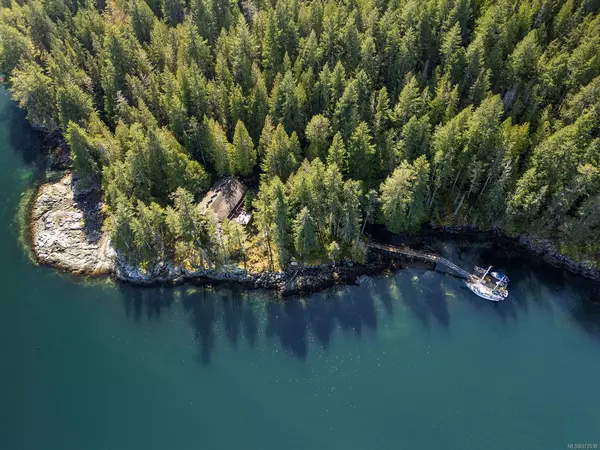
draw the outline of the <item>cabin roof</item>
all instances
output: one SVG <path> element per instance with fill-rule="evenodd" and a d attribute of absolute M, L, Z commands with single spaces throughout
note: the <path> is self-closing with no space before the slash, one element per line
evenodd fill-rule
<path fill-rule="evenodd" d="M 212 213 L 216 220 L 221 222 L 232 214 L 243 199 L 244 195 L 246 191 L 246 187 L 238 179 L 231 177 L 226 177 L 217 181 L 213 186 L 206 194 L 199 205 L 200 211 L 205 214 Z"/>

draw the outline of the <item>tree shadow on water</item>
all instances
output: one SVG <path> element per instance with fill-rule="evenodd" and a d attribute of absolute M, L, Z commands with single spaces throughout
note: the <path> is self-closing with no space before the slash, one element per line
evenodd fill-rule
<path fill-rule="evenodd" d="M 226 287 L 213 289 L 205 286 L 194 289 L 181 288 L 183 309 L 189 314 L 190 323 L 194 332 L 194 338 L 200 349 L 200 361 L 204 364 L 210 364 L 216 341 L 221 333 L 231 344 L 236 349 L 241 338 L 245 337 L 251 347 L 255 347 L 259 329 L 254 310 L 254 305 L 249 299 L 248 292 L 242 288 L 232 287 Z"/>
<path fill-rule="evenodd" d="M 17 104 L 13 101 L 5 101 L 1 98 L 0 103 L 0 122 L 5 122 L 4 128 L 8 131 L 8 143 L 10 147 L 22 157 L 24 163 L 29 166 L 34 166 L 39 174 L 43 171 L 45 163 L 43 152 L 44 140 L 44 133 L 36 130 L 27 121 L 25 112 L 18 108 Z"/>
<path fill-rule="evenodd" d="M 137 322 L 144 318 L 148 320 L 159 320 L 163 310 L 170 308 L 174 301 L 174 294 L 172 289 L 167 287 L 162 287 L 150 288 L 131 286 L 124 283 L 118 283 L 117 285 L 122 295 L 126 317 Z"/>
<path fill-rule="evenodd" d="M 222 309 L 222 316 L 225 334 L 233 346 L 237 346 L 240 337 L 244 336 L 252 347 L 255 345 L 258 334 L 258 327 L 252 304 L 249 300 L 249 295 L 248 291 L 240 288 L 231 287 L 230 289 L 222 289 L 218 290 L 221 301 L 217 303 Z"/>
<path fill-rule="evenodd" d="M 200 361 L 204 364 L 210 364 L 212 352 L 215 345 L 215 324 L 217 319 L 216 302 L 212 295 L 206 295 L 205 289 L 201 287 L 202 291 L 196 292 L 190 291 L 186 289 L 182 289 L 182 304 L 185 311 L 189 313 L 190 322 L 194 332 L 194 337 L 200 348 Z"/>
<path fill-rule="evenodd" d="M 453 299 L 450 305 L 458 306 L 458 302 L 484 316 L 499 318 L 502 324 L 515 324 L 519 314 L 526 314 L 532 306 L 527 303 L 533 301 L 547 309 L 546 303 L 551 303 L 558 312 L 558 305 L 571 317 L 571 321 L 600 341 L 600 306 L 596 284 L 583 290 L 580 282 L 573 288 L 566 279 L 550 281 L 544 280 L 530 292 L 527 283 L 530 277 L 525 270 L 519 272 L 513 268 L 515 275 L 514 285 L 508 300 L 498 303 L 483 300 L 471 293 L 460 279 L 439 273 L 410 269 L 385 278 L 370 278 L 359 286 L 335 287 L 315 295 L 282 299 L 260 292 L 252 292 L 233 286 L 221 286 L 216 288 L 191 286 L 155 288 L 141 288 L 120 284 L 126 316 L 136 322 L 143 320 L 158 321 L 162 313 L 179 299 L 193 331 L 193 337 L 199 348 L 199 362 L 210 365 L 217 341 L 228 342 L 235 351 L 245 339 L 250 347 L 255 347 L 261 335 L 280 345 L 285 352 L 301 361 L 307 360 L 312 344 L 328 350 L 336 332 L 360 337 L 377 329 L 381 314 L 404 313 L 411 315 L 427 330 L 435 327 L 448 331 L 451 324 L 451 315 L 448 300 Z M 539 289 L 542 299 L 531 300 L 531 294 Z M 531 277 L 540 277 L 536 271 Z"/>
<path fill-rule="evenodd" d="M 248 292 L 245 292 L 246 300 L 246 306 L 243 310 L 242 318 L 244 335 L 251 347 L 255 347 L 258 336 L 259 331 L 256 317 L 254 313 L 254 307 L 253 303 L 249 301 Z"/>
<path fill-rule="evenodd" d="M 283 301 L 271 301 L 266 305 L 267 321 L 265 333 L 268 338 L 277 336 L 283 348 L 288 351 L 301 360 L 305 360 L 308 352 L 307 337 L 307 322 L 305 310 L 299 298 L 290 298 Z"/>
<path fill-rule="evenodd" d="M 313 338 L 325 349 L 329 347 L 333 333 L 337 330 L 346 333 L 351 333 L 357 336 L 361 336 L 365 328 L 375 330 L 377 326 L 377 318 L 373 295 L 365 289 L 353 287 L 338 287 L 307 297 L 294 297 L 283 300 L 273 300 L 266 305 L 267 321 L 265 332 L 267 338 L 278 338 L 283 348 L 301 360 L 305 360 L 309 351 L 309 344 Z"/>
<path fill-rule="evenodd" d="M 448 329 L 451 321 L 450 315 L 442 283 L 443 278 L 439 278 L 439 275 L 427 272 L 403 273 L 396 281 L 395 290 L 401 292 L 402 302 L 421 324 L 426 328 L 430 328 L 432 319 L 444 329 Z"/>

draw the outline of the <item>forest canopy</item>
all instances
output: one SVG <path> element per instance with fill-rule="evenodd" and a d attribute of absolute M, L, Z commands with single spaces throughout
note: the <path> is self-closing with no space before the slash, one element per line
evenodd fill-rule
<path fill-rule="evenodd" d="M 305 263 L 365 258 L 364 227 L 369 222 L 384 223 L 392 232 L 417 232 L 426 224 L 467 224 L 548 238 L 558 242 L 566 253 L 599 257 L 600 239 L 600 0 L 529 1 L 441 0 L 241 0 L 0 0 L 0 69 L 13 96 L 36 127 L 64 135 L 81 185 L 103 191 L 114 245 L 131 262 L 147 264 L 168 258 L 187 264 L 217 266 L 225 262 L 253 258 L 269 268 L 286 267 L 293 258 Z M 255 216 L 250 228 L 228 221 L 220 225 L 197 209 L 197 202 L 216 179 L 228 175 L 240 177 L 256 192 L 246 203 Z"/>

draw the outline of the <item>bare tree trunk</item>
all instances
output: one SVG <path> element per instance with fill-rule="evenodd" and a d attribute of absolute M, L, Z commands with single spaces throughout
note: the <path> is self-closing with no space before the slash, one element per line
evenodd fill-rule
<path fill-rule="evenodd" d="M 453 217 L 456 217 L 458 213 L 461 208 L 466 195 L 466 193 L 464 193 L 456 209 L 453 214 Z"/>
<path fill-rule="evenodd" d="M 359 234 L 363 235 L 364 234 L 364 230 L 366 226 L 367 222 L 367 217 L 365 217 L 365 219 L 361 228 L 361 233 Z"/>
<path fill-rule="evenodd" d="M 482 195 L 485 191 L 486 188 L 488 184 L 491 179 L 491 172 L 490 172 L 481 190 L 479 195 Z"/>
<path fill-rule="evenodd" d="M 451 189 L 455 189 L 454 188 L 458 180 L 460 175 L 461 175 L 462 170 L 459 170 L 459 171 L 456 176 L 452 186 Z"/>
<path fill-rule="evenodd" d="M 459 191 L 453 202 L 453 205 L 456 205 L 459 200 L 459 198 L 461 195 L 461 191 Z"/>
<path fill-rule="evenodd" d="M 266 232 L 265 234 L 267 245 L 268 253 L 269 265 L 271 272 L 274 268 L 273 257 L 272 255 L 271 242 Z"/>

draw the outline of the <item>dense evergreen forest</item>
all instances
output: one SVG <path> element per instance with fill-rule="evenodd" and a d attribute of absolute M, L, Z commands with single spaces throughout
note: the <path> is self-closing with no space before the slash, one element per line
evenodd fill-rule
<path fill-rule="evenodd" d="M 103 190 L 114 246 L 131 261 L 143 265 L 165 257 L 185 264 L 218 266 L 224 262 L 243 261 L 265 268 L 285 267 L 293 257 L 304 263 L 365 258 L 364 224 L 382 222 L 393 232 L 417 232 L 425 223 L 475 225 L 550 238 L 571 255 L 599 256 L 600 235 L 600 0 L 239 0 L 0 0 L 0 73 L 32 123 L 48 131 L 61 130 L 69 146 L 75 171 L 82 185 Z M 214 180 L 224 175 L 237 175 L 254 189 L 245 199 L 255 218 L 248 228 L 230 220 L 218 225 L 195 206 Z"/>

